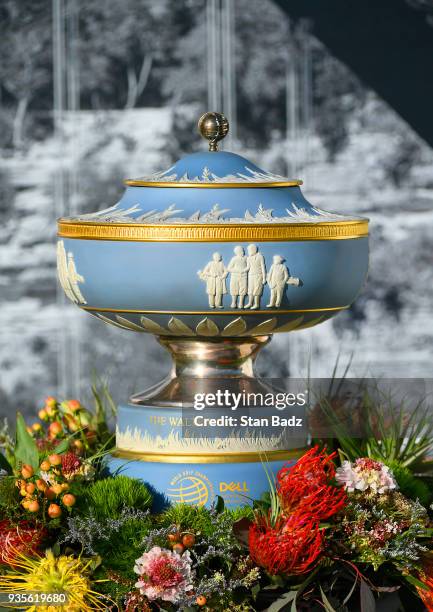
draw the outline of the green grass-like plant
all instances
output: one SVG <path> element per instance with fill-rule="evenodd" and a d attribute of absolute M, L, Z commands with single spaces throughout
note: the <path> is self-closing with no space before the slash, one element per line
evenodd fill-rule
<path fill-rule="evenodd" d="M 215 526 L 215 519 L 208 509 L 201 507 L 191 506 L 184 504 L 174 504 L 162 513 L 159 518 L 160 526 L 167 527 L 174 525 L 178 526 L 180 530 L 188 531 L 189 530 L 195 533 L 199 533 L 205 536 L 209 536 L 214 532 Z M 230 517 L 233 523 L 245 517 L 251 519 L 254 517 L 253 510 L 250 506 L 244 506 L 233 509 L 224 508 L 223 512 Z"/>
<path fill-rule="evenodd" d="M 337 442 L 337 446 L 348 460 L 353 461 L 360 457 L 367 457 L 380 461 L 394 469 L 402 468 L 401 473 L 407 487 L 410 474 L 430 485 L 433 478 L 433 423 L 426 400 L 420 400 L 414 408 L 402 398 L 380 390 L 380 380 L 373 389 L 374 393 L 360 381 L 357 399 L 344 396 L 344 384 L 340 388 L 331 386 L 328 393 L 317 399 L 317 405 Z M 358 428 L 358 437 L 353 436 L 352 427 Z"/>
<path fill-rule="evenodd" d="M 407 497 L 414 500 L 418 499 L 421 504 L 426 507 L 429 505 L 432 499 L 432 494 L 428 485 L 423 481 L 413 475 L 411 471 L 407 468 L 398 464 L 397 462 L 391 462 L 388 466 L 392 471 L 401 492 Z"/>
<path fill-rule="evenodd" d="M 145 484 L 137 479 L 130 478 L 124 475 L 118 475 L 118 476 L 106 478 L 93 483 L 85 489 L 81 504 L 82 509 L 86 512 L 91 508 L 96 518 L 100 519 L 111 518 L 111 519 L 120 517 L 123 508 L 132 508 L 142 510 L 150 508 L 152 501 L 152 496 Z"/>

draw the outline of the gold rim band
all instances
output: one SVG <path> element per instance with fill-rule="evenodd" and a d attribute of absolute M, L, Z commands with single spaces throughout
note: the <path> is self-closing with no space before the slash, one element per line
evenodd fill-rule
<path fill-rule="evenodd" d="M 300 309 L 292 309 L 288 310 L 284 309 L 276 310 L 272 309 L 266 310 L 225 310 L 191 311 L 159 310 L 148 310 L 122 309 L 86 306 L 78 304 L 76 305 L 82 309 L 91 312 L 125 313 L 136 314 L 150 314 L 173 315 L 202 315 L 207 316 L 211 315 L 216 316 L 238 316 L 264 314 L 271 315 L 280 315 L 294 313 L 300 313 L 336 311 L 348 309 L 350 305 L 322 308 Z"/>
<path fill-rule="evenodd" d="M 303 186 L 303 180 L 297 180 L 266 182 L 246 182 L 242 183 L 238 182 L 216 182 L 212 183 L 192 182 L 142 181 L 138 179 L 127 179 L 123 181 L 125 185 L 129 186 L 140 187 L 177 188 L 245 188 L 264 188 L 287 187 Z"/>
<path fill-rule="evenodd" d="M 259 452 L 235 453 L 230 453 L 218 454 L 214 453 L 202 454 L 173 454 L 151 453 L 144 453 L 126 450 L 117 448 L 112 454 L 116 458 L 162 463 L 193 463 L 208 464 L 215 463 L 219 464 L 226 463 L 248 463 L 286 460 L 299 458 L 305 452 L 305 448 L 299 448 L 287 450 L 275 450 Z"/>
<path fill-rule="evenodd" d="M 85 221 L 75 221 L 60 219 L 58 223 L 58 236 L 75 239 L 151 242 L 235 242 L 298 241 L 352 239 L 360 238 L 368 236 L 368 219 L 346 221 L 330 222 L 281 224 L 277 223 L 267 224 L 161 224 L 101 223 Z"/>

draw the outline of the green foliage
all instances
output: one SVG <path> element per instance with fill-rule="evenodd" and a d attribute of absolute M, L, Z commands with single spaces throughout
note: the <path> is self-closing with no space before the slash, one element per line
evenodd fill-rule
<path fill-rule="evenodd" d="M 191 506 L 184 504 L 174 504 L 164 511 L 159 518 L 160 523 L 162 527 L 169 527 L 173 525 L 178 526 L 180 530 L 190 530 L 196 533 L 207 535 L 211 533 L 213 529 L 213 522 L 212 517 L 206 508 Z"/>
<path fill-rule="evenodd" d="M 430 503 L 432 499 L 432 494 L 428 485 L 418 478 L 414 476 L 412 472 L 407 468 L 394 461 L 387 465 L 391 469 L 398 484 L 400 491 L 407 497 L 414 500 L 418 499 L 422 505 L 427 507 Z"/>
<path fill-rule="evenodd" d="M 252 506 L 243 506 L 231 509 L 226 510 L 231 516 L 234 522 L 243 519 L 241 518 L 246 518 L 252 520 L 254 519 L 254 512 Z"/>
<path fill-rule="evenodd" d="M 104 558 L 104 566 L 122 575 L 123 577 L 133 579 L 135 575 L 133 569 L 135 560 L 144 553 L 143 540 L 148 534 L 152 523 L 151 519 L 147 520 L 142 518 L 132 518 L 124 522 L 118 530 L 113 530 L 110 534 L 109 540 L 101 540 L 95 546 L 96 551 Z"/>
<path fill-rule="evenodd" d="M 18 489 L 15 484 L 15 478 L 12 476 L 7 476 L 0 479 L 0 504 L 1 512 L 9 516 L 14 513 L 15 510 L 19 508 L 19 493 Z"/>
<path fill-rule="evenodd" d="M 207 509 L 203 507 L 197 507 L 184 504 L 175 504 L 171 506 L 160 515 L 158 522 L 163 527 L 177 526 L 182 531 L 191 531 L 195 533 L 199 533 L 205 537 L 211 535 L 215 529 L 215 515 Z M 243 518 L 247 518 L 252 519 L 254 515 L 253 510 L 250 506 L 245 506 L 232 509 L 224 509 L 220 514 L 224 515 L 225 519 L 234 523 Z"/>
<path fill-rule="evenodd" d="M 81 507 L 86 513 L 90 507 L 98 519 L 109 518 L 117 518 L 121 516 L 123 507 L 145 510 L 150 507 L 152 502 L 152 496 L 144 483 L 137 479 L 133 479 L 123 475 L 120 475 L 99 480 L 91 484 L 85 491 L 82 500 Z"/>
<path fill-rule="evenodd" d="M 14 452 L 16 464 L 20 463 L 31 465 L 34 469 L 38 468 L 39 462 L 39 454 L 36 443 L 32 436 L 28 433 L 26 424 L 22 415 L 18 411 L 17 415 L 16 430 L 16 443 Z"/>
<path fill-rule="evenodd" d="M 429 458 L 433 450 L 433 423 L 428 408 L 422 400 L 413 408 L 408 407 L 404 399 L 394 397 L 391 393 L 381 390 L 379 381 L 372 389 L 361 381 L 357 394 L 346 395 L 343 384 L 336 389 L 332 387 L 327 394 L 318 398 L 318 407 L 337 439 L 339 447 L 350 462 L 360 457 L 368 457 L 382 462 L 387 465 L 397 465 L 409 469 L 412 473 L 424 478 L 431 478 L 433 474 L 433 461 Z M 353 437 L 353 429 L 357 430 L 358 438 Z"/>

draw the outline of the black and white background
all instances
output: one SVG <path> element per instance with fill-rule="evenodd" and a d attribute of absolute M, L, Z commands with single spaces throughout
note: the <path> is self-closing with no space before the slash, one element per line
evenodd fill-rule
<path fill-rule="evenodd" d="M 182 155 L 203 146 L 195 129 L 196 118 L 206 110 L 224 111 L 232 126 L 224 147 L 247 156 L 268 170 L 304 179 L 306 196 L 314 205 L 338 212 L 355 212 L 371 218 L 371 257 L 369 281 L 353 308 L 310 331 L 276 336 L 259 361 L 259 371 L 268 376 L 303 376 L 309 366 L 313 376 L 330 376 L 338 355 L 343 368 L 351 357 L 351 376 L 432 377 L 433 357 L 433 117 L 425 118 L 426 101 L 432 108 L 431 83 L 433 48 L 432 2 L 426 0 L 310 1 L 306 3 L 262 0 L 0 0 L 0 416 L 33 411 L 46 395 L 87 399 L 94 376 L 107 377 L 116 401 L 165 376 L 170 361 L 151 336 L 130 333 L 103 324 L 66 302 L 56 283 L 55 260 L 56 217 L 95 210 L 114 204 L 123 190 L 122 179 L 161 170 Z M 362 48 L 350 33 L 353 19 L 367 43 Z M 334 30 L 325 28 L 329 13 L 335 14 Z M 377 70 L 388 61 L 389 69 L 378 79 Z M 431 35 L 431 56 L 419 47 L 427 45 Z M 320 15 L 320 4 L 327 4 L 327 16 Z M 347 5 L 357 6 L 351 18 Z M 373 13 L 382 11 L 383 24 Z M 385 38 L 377 39 L 382 25 Z"/>

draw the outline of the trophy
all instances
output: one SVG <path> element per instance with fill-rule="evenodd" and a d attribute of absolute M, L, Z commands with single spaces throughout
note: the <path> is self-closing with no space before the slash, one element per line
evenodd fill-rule
<path fill-rule="evenodd" d="M 301 454 L 305 440 L 286 436 L 282 430 L 264 436 L 258 431 L 247 431 L 243 434 L 192 436 L 185 410 L 194 410 L 195 399 L 225 389 L 238 393 L 270 391 L 267 385 L 254 376 L 254 362 L 258 353 L 274 334 L 302 330 L 324 322 L 352 304 L 365 280 L 368 267 L 368 219 L 326 212 L 311 205 L 301 193 L 301 182 L 267 172 L 238 154 L 218 150 L 218 142 L 227 135 L 229 124 L 224 115 L 210 111 L 201 117 L 198 124 L 201 135 L 208 140 L 209 150 L 186 155 L 166 171 L 125 182 L 126 190 L 119 203 L 99 212 L 58 219 L 58 277 L 68 299 L 103 322 L 128 331 L 154 334 L 174 359 L 170 375 L 164 380 L 118 406 L 116 448 L 109 460 L 109 470 L 140 478 L 167 500 L 208 506 L 218 494 L 230 505 L 242 504 L 268 490 L 268 474 Z M 231 407 L 224 405 L 218 414 L 233 414 Z"/>

